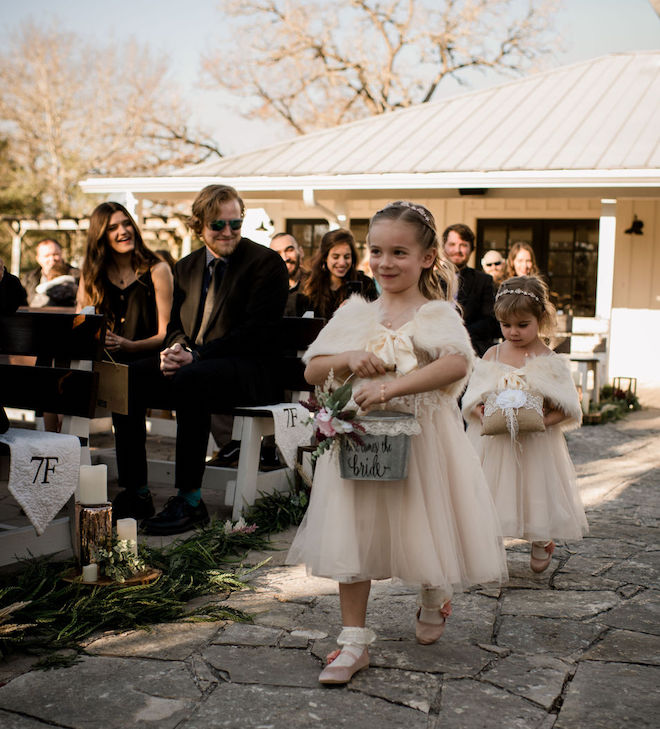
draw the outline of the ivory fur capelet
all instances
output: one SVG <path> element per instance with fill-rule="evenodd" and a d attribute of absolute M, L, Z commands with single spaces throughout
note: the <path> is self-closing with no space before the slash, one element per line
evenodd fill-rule
<path fill-rule="evenodd" d="M 474 362 L 474 356 L 469 337 L 460 317 L 451 304 L 445 301 L 431 300 L 420 307 L 411 321 L 397 330 L 387 330 L 380 322 L 380 307 L 378 302 L 368 302 L 358 295 L 353 295 L 344 306 L 340 307 L 307 350 L 302 360 L 307 364 L 314 356 L 333 355 L 352 350 L 365 350 L 368 342 L 385 329 L 394 338 L 403 336 L 409 336 L 415 350 L 427 352 L 434 359 L 451 354 L 457 354 L 464 357 L 468 364 L 468 376 L 442 389 L 456 398 L 462 392 Z"/>
<path fill-rule="evenodd" d="M 516 369 L 503 363 L 489 360 L 478 360 L 462 400 L 462 408 L 464 417 L 468 423 L 479 423 L 473 409 L 484 400 L 483 394 L 501 389 L 501 378 L 512 373 L 522 376 L 527 385 L 525 389 L 536 391 L 542 395 L 548 407 L 561 410 L 566 414 L 566 419 L 559 424 L 564 431 L 579 427 L 582 420 L 582 413 L 577 393 L 571 373 L 567 355 L 550 354 L 552 355 L 532 357 L 522 368 Z"/>

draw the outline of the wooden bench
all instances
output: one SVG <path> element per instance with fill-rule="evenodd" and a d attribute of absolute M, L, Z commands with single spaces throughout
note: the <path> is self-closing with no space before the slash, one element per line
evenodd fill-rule
<path fill-rule="evenodd" d="M 258 492 L 268 493 L 277 490 L 286 490 L 292 478 L 292 471 L 286 467 L 266 472 L 259 470 L 261 439 L 275 432 L 271 411 L 238 407 L 228 414 L 234 415 L 233 439 L 241 441 L 241 451 L 237 468 L 206 466 L 202 483 L 203 491 L 210 489 L 224 492 L 225 505 L 233 506 L 233 519 L 239 518 L 243 506 L 252 504 Z M 285 398 L 287 402 L 297 401 L 299 394 L 314 389 L 304 381 L 304 366 L 301 359 L 302 353 L 316 337 L 325 323 L 325 319 L 285 317 L 282 323 L 281 335 L 284 354 L 281 367 L 281 381 L 286 392 Z M 175 463 L 171 460 L 149 458 L 148 463 L 148 478 L 150 483 L 174 485 Z M 176 437 L 176 421 L 169 419 L 152 418 L 147 419 L 148 433 L 162 435 L 172 438 Z M 95 454 L 95 462 L 107 464 L 109 478 L 117 477 L 115 451 L 106 450 Z"/>
<path fill-rule="evenodd" d="M 235 481 L 230 480 L 227 484 L 225 494 L 225 504 L 233 506 L 232 519 L 238 519 L 244 506 L 253 504 L 258 492 L 267 490 L 259 487 L 259 463 L 262 437 L 274 434 L 274 423 L 271 411 L 252 408 L 238 408 L 233 409 L 234 421 L 232 439 L 242 441 Z M 285 317 L 282 326 L 282 335 L 283 349 L 285 353 L 282 364 L 281 378 L 286 394 L 286 402 L 298 402 L 301 393 L 311 392 L 314 388 L 304 380 L 304 366 L 301 356 L 310 344 L 314 341 L 325 324 L 325 320 L 320 318 L 307 318 Z M 291 473 L 287 470 L 286 477 L 291 478 Z"/>
<path fill-rule="evenodd" d="M 97 399 L 98 375 L 92 370 L 94 361 L 102 359 L 105 331 L 104 316 L 30 310 L 20 310 L 14 314 L 0 317 L 0 407 L 61 413 L 63 417 L 62 433 L 77 435 L 81 440 L 81 463 L 89 464 L 89 420 L 94 414 Z M 31 525 L 0 524 L 0 564 L 9 564 L 17 558 L 47 554 L 70 548 L 71 540 L 69 516 L 54 519 L 40 537 Z M 31 366 L 11 363 L 11 355 L 36 357 L 38 361 L 49 363 Z M 0 443 L 0 473 L 6 472 L 9 448 Z"/>

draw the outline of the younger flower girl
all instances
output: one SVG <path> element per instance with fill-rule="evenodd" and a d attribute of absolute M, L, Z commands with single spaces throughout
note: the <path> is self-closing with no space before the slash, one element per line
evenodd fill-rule
<path fill-rule="evenodd" d="M 543 342 L 539 333 L 549 334 L 555 319 L 554 307 L 548 302 L 548 288 L 542 280 L 534 276 L 521 276 L 508 279 L 500 287 L 496 297 L 495 310 L 505 341 L 489 349 L 482 360 L 477 362 L 462 402 L 464 416 L 468 423 L 468 435 L 480 454 L 484 472 L 489 483 L 499 516 L 504 536 L 522 538 L 532 543 L 530 563 L 532 571 L 541 572 L 548 568 L 555 545 L 553 539 L 578 540 L 588 531 L 587 522 L 577 489 L 575 473 L 562 432 L 580 426 L 582 413 L 566 355 L 556 355 Z M 545 430 L 541 432 L 519 432 L 514 437 L 508 432 L 497 435 L 480 435 L 486 394 L 508 389 L 509 400 L 513 403 L 517 389 L 538 393 L 543 397 L 542 419 Z"/>

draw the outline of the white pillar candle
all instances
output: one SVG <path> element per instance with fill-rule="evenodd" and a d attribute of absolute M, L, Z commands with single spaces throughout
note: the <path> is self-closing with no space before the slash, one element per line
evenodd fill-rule
<path fill-rule="evenodd" d="M 123 519 L 118 519 L 116 524 L 117 532 L 117 538 L 121 540 L 132 540 L 132 550 L 136 557 L 138 553 L 137 542 L 137 521 L 132 518 L 125 518 Z"/>
<path fill-rule="evenodd" d="M 82 566 L 82 580 L 85 582 L 98 582 L 98 565 L 95 563 L 87 565 Z"/>
<path fill-rule="evenodd" d="M 80 466 L 79 486 L 77 496 L 80 504 L 85 505 L 92 505 L 103 504 L 107 502 L 107 466 L 103 464 L 89 466 L 83 465 Z"/>

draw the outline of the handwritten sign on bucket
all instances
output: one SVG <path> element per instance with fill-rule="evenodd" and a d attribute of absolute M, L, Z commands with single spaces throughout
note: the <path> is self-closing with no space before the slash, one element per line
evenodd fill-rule
<path fill-rule="evenodd" d="M 343 443 L 340 450 L 340 472 L 342 478 L 354 480 L 373 480 L 392 481 L 406 479 L 407 472 L 410 436 L 404 435 L 389 436 L 385 435 L 362 435 L 363 445 L 355 445 L 347 443 Z"/>

